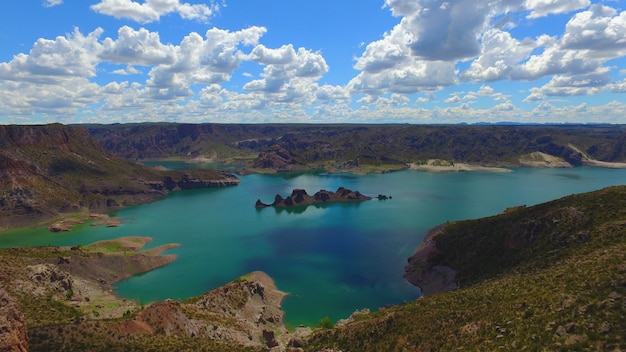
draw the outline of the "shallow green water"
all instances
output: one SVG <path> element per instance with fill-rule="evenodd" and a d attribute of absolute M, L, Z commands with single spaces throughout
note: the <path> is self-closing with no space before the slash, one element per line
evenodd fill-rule
<path fill-rule="evenodd" d="M 402 276 L 406 260 L 421 242 L 428 228 L 446 221 L 482 217 L 498 213 L 507 207 L 524 204 L 531 205 L 568 195 L 626 183 L 626 171 L 585 167 L 572 169 L 520 169 L 510 173 L 490 173 L 478 172 L 437 174 L 409 171 L 365 176 L 312 174 L 281 176 L 251 175 L 242 177 L 242 183 L 235 187 L 176 192 L 157 202 L 125 209 L 115 214 L 123 219 L 121 226 L 114 228 L 82 226 L 70 233 L 53 234 L 43 230 L 19 230 L 0 235 L 0 246 L 87 244 L 97 240 L 133 235 L 154 237 L 150 247 L 174 242 L 182 246 L 167 252 L 178 254 L 178 259 L 170 265 L 117 284 L 118 295 L 146 302 L 171 298 L 180 299 L 200 294 L 254 270 L 263 270 L 274 278 L 279 289 L 292 294 L 283 301 L 287 325 L 314 324 L 326 315 L 334 321 L 349 316 L 354 310 L 367 307 L 373 309 L 418 298 L 419 290 L 405 282 Z M 310 206 L 293 210 L 254 209 L 256 198 L 271 203 L 275 194 L 288 195 L 293 188 L 304 188 L 311 194 L 320 189 L 336 190 L 340 185 L 373 196 L 381 193 L 393 196 L 392 200 Z"/>

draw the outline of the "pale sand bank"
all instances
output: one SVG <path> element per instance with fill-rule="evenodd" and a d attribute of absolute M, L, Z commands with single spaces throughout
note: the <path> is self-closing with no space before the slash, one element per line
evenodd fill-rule
<path fill-rule="evenodd" d="M 540 152 L 534 152 L 529 154 L 521 155 L 519 159 L 520 166 L 526 167 L 541 168 L 569 168 L 573 166 L 561 158 L 548 154 Z"/>
<path fill-rule="evenodd" d="M 585 165 L 599 167 L 610 168 L 619 169 L 626 168 L 626 163 L 618 162 L 607 162 L 595 160 L 584 160 L 583 163 Z"/>
<path fill-rule="evenodd" d="M 511 172 L 512 170 L 506 168 L 496 167 L 489 167 L 477 165 L 468 164 L 464 163 L 454 163 L 442 162 L 439 160 L 431 159 L 426 162 L 426 164 L 422 164 L 410 163 L 409 168 L 413 170 L 432 172 L 458 172 L 475 171 L 498 172 Z"/>

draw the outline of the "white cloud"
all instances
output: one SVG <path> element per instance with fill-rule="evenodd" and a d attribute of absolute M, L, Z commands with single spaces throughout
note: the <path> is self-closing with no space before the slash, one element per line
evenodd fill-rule
<path fill-rule="evenodd" d="M 140 74 L 143 72 L 130 65 L 129 65 L 124 69 L 119 69 L 112 71 L 113 74 L 124 75 L 133 75 Z"/>
<path fill-rule="evenodd" d="M 610 86 L 611 78 L 604 69 L 599 71 L 587 74 L 571 75 L 556 75 L 544 86 L 530 89 L 530 94 L 524 101 L 533 101 L 542 100 L 550 96 L 575 96 L 596 94 Z"/>
<path fill-rule="evenodd" d="M 312 83 L 323 75 L 328 72 L 329 68 L 323 56 L 318 52 L 314 52 L 300 47 L 296 52 L 291 45 L 284 46 L 278 49 L 269 49 L 261 45 L 254 48 L 248 57 L 249 59 L 266 65 L 261 75 L 262 79 L 250 81 L 243 86 L 244 90 L 251 92 L 263 92 L 269 94 L 279 94 L 283 97 L 276 98 L 283 102 L 292 101 L 300 97 L 307 95 L 306 91 L 309 91 Z"/>
<path fill-rule="evenodd" d="M 43 6 L 49 8 L 49 7 L 53 7 L 59 5 L 61 5 L 63 2 L 63 0 L 44 0 Z"/>
<path fill-rule="evenodd" d="M 461 74 L 461 78 L 465 80 L 478 81 L 494 81 L 508 78 L 515 66 L 524 59 L 528 57 L 536 46 L 535 42 L 527 39 L 521 41 L 512 37 L 510 33 L 494 28 L 488 30 L 483 34 L 482 41 L 482 52 L 479 57 L 472 61 L 470 67 Z"/>
<path fill-rule="evenodd" d="M 557 14 L 566 13 L 589 6 L 591 4 L 590 0 L 525 0 L 524 7 L 532 12 L 526 17 L 531 18 L 538 18 L 547 16 L 551 14 Z"/>
<path fill-rule="evenodd" d="M 562 42 L 562 47 L 566 49 L 587 51 L 588 55 L 597 58 L 611 58 L 626 55 L 626 40 L 623 39 L 626 32 L 626 10 L 618 14 L 616 10 L 599 4 L 591 5 L 588 11 L 580 12 L 573 16 L 566 26 L 566 32 L 563 37 Z"/>
<path fill-rule="evenodd" d="M 389 92 L 396 93 L 410 94 L 419 92 L 436 90 L 446 86 L 454 85 L 456 82 L 456 70 L 453 63 L 441 61 L 426 61 L 410 58 L 402 65 L 376 73 L 372 73 L 365 71 L 360 73 L 348 83 L 348 88 L 355 93 L 363 93 L 373 95 L 382 95 Z"/>
<path fill-rule="evenodd" d="M 566 31 L 560 40 L 547 39 L 537 41 L 537 48 L 543 46 L 543 51 L 529 57 L 527 61 L 515 67 L 511 72 L 510 79 L 533 80 L 543 77 L 558 75 L 562 77 L 554 81 L 558 81 L 563 77 L 571 77 L 602 74 L 602 78 L 592 80 L 598 82 L 607 82 L 607 72 L 610 68 L 605 66 L 606 61 L 626 55 L 626 44 L 621 33 L 626 32 L 626 12 L 622 12 L 618 16 L 616 10 L 600 5 L 592 5 L 588 10 L 577 13 L 570 19 L 566 26 Z M 587 91 L 591 94 L 601 87 L 596 86 L 592 89 L 586 89 L 579 87 L 569 91 L 574 94 L 580 94 Z M 558 92 L 564 93 L 569 90 L 556 89 L 548 89 L 554 93 Z"/>
<path fill-rule="evenodd" d="M 212 2 L 208 4 L 196 4 L 182 3 L 178 0 L 146 0 L 142 3 L 130 0 L 101 0 L 100 2 L 90 6 L 91 10 L 106 15 L 112 16 L 116 18 L 127 18 L 142 23 L 147 23 L 157 21 L 163 16 L 172 13 L 178 13 L 181 18 L 206 22 L 215 12 L 219 11 L 219 5 Z"/>
<path fill-rule="evenodd" d="M 235 31 L 212 28 L 203 33 L 190 32 L 178 42 L 164 42 L 164 34 L 144 28 L 120 27 L 112 36 L 102 39 L 102 28 L 85 35 L 78 31 L 53 39 L 38 39 L 29 52 L 15 55 L 12 60 L 0 64 L 0 116 L 41 116 L 52 120 L 75 116 L 121 122 L 149 120 L 205 121 L 224 115 L 234 122 L 249 119 L 256 121 L 340 121 L 452 122 L 506 120 L 559 121 L 589 118 L 608 119 L 609 113 L 626 111 L 623 104 L 616 103 L 602 110 L 590 104 L 565 107 L 568 96 L 592 95 L 601 92 L 626 93 L 626 80 L 614 81 L 619 69 L 616 59 L 626 56 L 626 14 L 604 5 L 589 5 L 587 0 L 493 0 L 478 3 L 468 0 L 386 0 L 386 5 L 395 16 L 402 16 L 398 24 L 377 40 L 363 46 L 361 55 L 355 58 L 354 68 L 359 71 L 346 85 L 326 85 L 319 81 L 331 70 L 322 52 L 287 44 L 271 47 L 259 42 L 267 30 L 261 26 Z M 176 0 L 103 0 L 94 5 L 94 11 L 144 22 L 156 21 L 166 14 L 177 14 L 186 19 L 207 20 L 217 9 L 216 5 L 194 5 Z M 516 37 L 514 21 L 522 17 L 535 18 L 565 13 L 576 10 L 561 33 L 540 34 L 533 38 Z M 538 86 L 527 88 L 526 105 L 538 105 L 529 113 L 516 105 L 517 100 L 495 90 L 490 82 L 501 80 L 530 81 L 541 80 Z M 434 92 L 461 83 L 467 84 L 438 101 Z M 427 102 L 440 107 L 428 109 L 415 106 Z M 230 91 L 228 87 L 243 87 L 243 91 Z M 248 67 L 257 63 L 263 72 Z M 549 104 L 558 98 L 559 109 Z M 237 71 L 243 66 L 248 72 Z"/>
<path fill-rule="evenodd" d="M 445 100 L 446 103 L 452 104 L 461 102 L 461 98 L 457 95 L 454 95 L 446 99 Z"/>
<path fill-rule="evenodd" d="M 393 14 L 397 16 L 402 16 L 401 22 L 392 31 L 391 37 L 403 37 L 404 43 L 411 51 L 412 55 L 425 60 L 447 60 L 468 58 L 477 55 L 480 49 L 478 39 L 486 24 L 492 7 L 496 2 L 478 2 L 471 0 L 460 0 L 452 2 L 423 0 L 387 0 L 386 5 L 390 7 Z"/>
<path fill-rule="evenodd" d="M 296 55 L 295 51 L 292 45 L 284 45 L 280 48 L 276 49 L 270 49 L 261 44 L 256 46 L 249 55 L 247 59 L 263 64 L 286 64 L 291 62 L 295 60 Z"/>
<path fill-rule="evenodd" d="M 58 37 L 54 40 L 42 39 L 37 40 L 29 54 L 18 54 L 9 62 L 0 63 L 0 79 L 41 83 L 57 83 L 67 77 L 92 77 L 96 76 L 97 55 L 102 50 L 98 39 L 103 29 L 97 29 L 85 36 L 76 28 L 73 33 L 64 37 Z"/>
<path fill-rule="evenodd" d="M 626 93 L 626 80 L 621 80 L 623 81 L 616 82 L 610 85 L 610 88 L 612 92 L 617 93 Z"/>
<path fill-rule="evenodd" d="M 149 31 L 143 28 L 135 30 L 127 26 L 124 26 L 118 29 L 118 35 L 117 39 L 106 38 L 102 43 L 103 49 L 99 57 L 103 60 L 114 63 L 149 66 L 163 64 L 171 64 L 174 60 L 175 50 L 174 46 L 162 44 L 158 33 Z"/>

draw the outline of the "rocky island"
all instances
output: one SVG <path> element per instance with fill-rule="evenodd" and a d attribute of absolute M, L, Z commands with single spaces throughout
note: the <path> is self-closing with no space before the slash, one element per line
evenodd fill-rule
<path fill-rule="evenodd" d="M 283 207 L 318 204 L 332 202 L 356 202 L 369 200 L 373 197 L 366 196 L 357 191 L 353 191 L 340 186 L 336 192 L 321 190 L 312 195 L 308 195 L 304 189 L 294 189 L 291 195 L 285 198 L 278 194 L 276 195 L 273 203 L 269 204 L 265 204 L 259 199 L 256 201 L 255 208 L 274 207 Z"/>

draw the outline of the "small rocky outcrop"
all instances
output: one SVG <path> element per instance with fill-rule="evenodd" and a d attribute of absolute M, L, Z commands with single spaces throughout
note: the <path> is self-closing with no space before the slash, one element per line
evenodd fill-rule
<path fill-rule="evenodd" d="M 311 196 L 303 189 L 294 189 L 291 195 L 285 198 L 284 198 L 278 194 L 276 195 L 273 203 L 269 204 L 265 204 L 259 198 L 255 204 L 255 208 L 274 207 L 287 207 L 294 206 L 318 204 L 330 202 L 356 202 L 370 200 L 373 198 L 362 194 L 358 191 L 353 191 L 340 186 L 336 192 L 321 190 Z"/>
<path fill-rule="evenodd" d="M 4 289 L 0 288 L 0 351 L 5 352 L 21 352 L 28 351 L 28 329 L 27 329 L 25 317 L 19 306 L 18 301 L 7 293 Z"/>
<path fill-rule="evenodd" d="M 72 290 L 72 276 L 67 272 L 58 268 L 58 267 L 52 264 L 35 264 L 37 265 L 28 266 L 27 268 L 29 272 L 29 279 L 36 285 L 32 291 L 35 294 L 43 295 L 48 293 L 50 291 L 64 294 L 71 290 Z"/>

